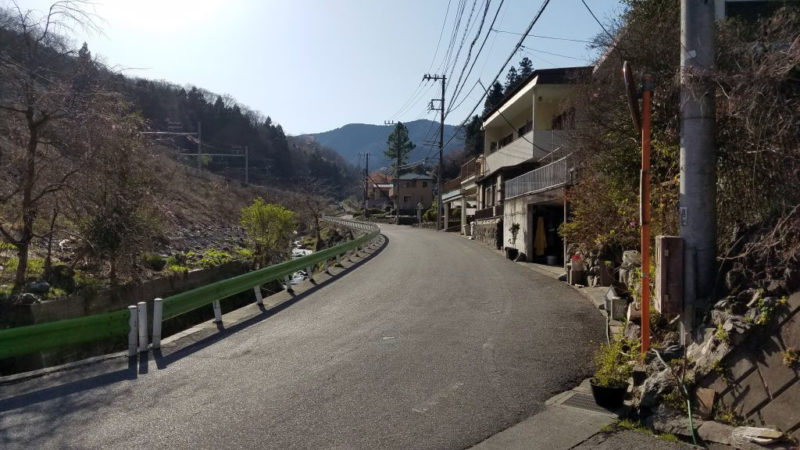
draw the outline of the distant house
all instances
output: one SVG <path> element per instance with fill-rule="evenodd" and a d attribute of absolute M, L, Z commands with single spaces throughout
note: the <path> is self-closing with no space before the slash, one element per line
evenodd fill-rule
<path fill-rule="evenodd" d="M 454 222 L 460 225 L 460 234 L 470 235 L 471 231 L 470 224 L 474 219 L 475 212 L 477 207 L 478 191 L 476 181 L 481 172 L 481 168 L 483 164 L 483 154 L 465 162 L 462 166 L 458 177 L 443 184 L 442 201 L 444 205 L 444 230 L 450 229 Z M 452 215 L 457 211 L 458 217 Z"/>
<path fill-rule="evenodd" d="M 367 207 L 372 208 L 376 208 L 385 210 L 393 208 L 393 200 L 390 195 L 393 184 L 393 177 L 377 171 L 368 175 L 366 182 L 367 186 Z"/>
<path fill-rule="evenodd" d="M 566 216 L 565 188 L 572 182 L 572 169 L 565 137 L 574 126 L 574 109 L 571 105 L 580 82 L 591 74 L 592 67 L 572 67 L 536 70 L 505 97 L 504 101 L 484 117 L 485 150 L 481 173 L 477 180 L 477 210 L 475 214 L 475 234 L 477 238 L 498 248 L 506 248 L 528 260 L 560 264 L 564 262 L 565 244 L 556 231 Z"/>
<path fill-rule="evenodd" d="M 424 209 L 428 209 L 432 205 L 433 199 L 433 177 L 427 174 L 406 173 L 399 176 L 399 198 L 398 198 L 393 184 L 390 193 L 391 198 L 398 201 L 401 215 L 415 215 L 418 203 L 421 203 Z"/>

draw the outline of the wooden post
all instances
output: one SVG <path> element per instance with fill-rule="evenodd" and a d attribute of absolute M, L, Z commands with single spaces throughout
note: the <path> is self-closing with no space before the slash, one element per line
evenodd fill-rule
<path fill-rule="evenodd" d="M 649 225 L 650 217 L 650 113 L 651 79 L 650 75 L 645 75 L 642 92 L 642 164 L 640 182 L 641 195 L 640 199 L 641 231 L 641 250 L 642 264 L 641 269 L 642 273 L 641 280 L 641 337 L 642 341 L 641 348 L 642 353 L 646 353 L 649 349 L 650 339 L 650 304 L 650 229 Z"/>

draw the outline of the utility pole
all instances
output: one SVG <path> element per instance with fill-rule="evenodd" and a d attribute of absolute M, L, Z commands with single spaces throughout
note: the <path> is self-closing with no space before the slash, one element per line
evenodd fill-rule
<path fill-rule="evenodd" d="M 198 146 L 196 166 L 198 171 L 201 169 L 202 143 L 202 129 L 201 122 L 198 121 L 197 129 L 198 141 Z"/>
<path fill-rule="evenodd" d="M 398 151 L 396 156 L 397 158 L 394 177 L 395 191 L 395 224 L 399 225 L 400 205 L 400 179 L 399 181 L 401 158 L 401 153 L 402 152 Z M 393 121 L 384 121 L 384 125 L 393 125 L 396 123 Z"/>
<path fill-rule="evenodd" d="M 369 158 L 370 154 L 368 151 L 365 155 L 365 159 L 364 182 L 364 214 L 365 218 L 368 217 L 368 190 L 369 168 Z"/>
<path fill-rule="evenodd" d="M 440 110 L 439 162 L 437 173 L 437 230 L 442 229 L 442 217 L 443 213 L 442 194 L 442 181 L 444 132 L 445 102 L 445 97 L 446 75 L 435 75 L 425 74 L 422 80 L 441 80 L 441 96 L 438 108 L 434 107 L 433 102 L 435 99 L 431 101 L 430 110 Z"/>
<path fill-rule="evenodd" d="M 684 241 L 684 325 L 693 328 L 694 309 L 709 304 L 714 287 L 716 268 L 716 170 L 714 132 L 715 121 L 714 90 L 707 77 L 712 74 L 715 54 L 713 33 L 715 13 L 713 1 L 681 0 L 681 39 L 680 74 L 681 94 L 680 189 L 680 234 Z"/>

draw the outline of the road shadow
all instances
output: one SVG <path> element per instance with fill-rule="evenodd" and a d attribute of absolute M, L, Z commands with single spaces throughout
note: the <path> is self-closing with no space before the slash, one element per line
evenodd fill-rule
<path fill-rule="evenodd" d="M 73 394 L 93 389 L 100 388 L 123 381 L 130 380 L 134 380 L 138 377 L 137 370 L 137 357 L 129 357 L 127 368 L 117 370 L 92 377 L 34 391 L 3 399 L 0 399 L 0 412 L 4 412 L 63 397 Z"/>
<path fill-rule="evenodd" d="M 222 324 L 217 324 L 218 332 L 203 338 L 193 343 L 166 354 L 160 349 L 153 350 L 153 359 L 158 370 L 163 370 L 173 363 L 196 352 L 212 345 L 233 334 L 240 332 L 281 312 L 330 284 L 340 279 L 378 255 L 389 245 L 389 238 L 382 234 L 383 240 L 379 247 L 361 259 L 333 273 L 328 271 L 329 278 L 321 282 L 316 280 L 311 282 L 311 287 L 300 293 L 290 292 L 290 299 L 272 308 L 268 309 L 263 306 L 259 306 L 261 313 L 248 319 L 230 326 Z M 342 262 L 348 262 L 343 257 Z M 143 373 L 147 373 L 145 368 Z"/>

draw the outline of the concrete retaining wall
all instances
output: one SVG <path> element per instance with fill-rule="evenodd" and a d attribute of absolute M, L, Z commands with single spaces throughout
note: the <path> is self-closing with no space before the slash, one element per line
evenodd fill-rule
<path fill-rule="evenodd" d="M 217 267 L 173 275 L 139 284 L 130 284 L 95 293 L 85 292 L 80 292 L 63 299 L 47 301 L 29 306 L 31 323 L 40 323 L 71 318 L 123 309 L 130 305 L 143 301 L 150 301 L 156 297 L 164 297 L 247 272 L 249 268 L 249 264 L 239 261 L 234 261 Z"/>
<path fill-rule="evenodd" d="M 480 241 L 496 249 L 497 237 L 497 223 L 499 222 L 499 218 L 494 218 L 490 219 L 475 220 L 475 239 Z"/>

